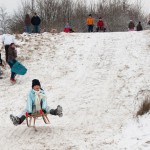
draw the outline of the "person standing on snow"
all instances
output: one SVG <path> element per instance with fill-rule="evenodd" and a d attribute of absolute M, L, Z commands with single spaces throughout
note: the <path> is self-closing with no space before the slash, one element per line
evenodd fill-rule
<path fill-rule="evenodd" d="M 97 21 L 97 26 L 96 30 L 97 32 L 101 31 L 105 32 L 106 29 L 104 27 L 104 22 L 100 16 L 98 23 Z"/>
<path fill-rule="evenodd" d="M 56 109 L 50 109 L 50 108 L 47 104 L 45 92 L 44 91 L 41 87 L 40 81 L 38 79 L 34 79 L 33 81 L 32 79 L 32 88 L 29 93 L 27 98 L 27 102 L 26 109 L 20 114 L 21 115 L 15 116 L 11 114 L 10 117 L 10 118 L 14 125 L 16 125 L 16 126 L 21 124 L 26 118 L 26 114 L 27 112 L 30 116 L 33 113 L 39 112 L 43 111 L 42 112 L 53 115 L 59 115 L 57 116 L 61 117 L 63 116 L 62 109 L 62 108 L 59 104 Z"/>
<path fill-rule="evenodd" d="M 37 17 L 37 13 L 34 13 L 34 15 L 31 19 L 31 22 L 34 28 L 34 33 L 40 33 L 39 24 L 40 26 L 41 20 L 39 17 L 38 15 Z"/>
<path fill-rule="evenodd" d="M 135 29 L 135 25 L 133 21 L 131 19 L 128 25 L 128 30 L 130 31 L 134 31 Z"/>
<path fill-rule="evenodd" d="M 86 21 L 86 23 L 88 27 L 88 32 L 93 32 L 94 23 L 94 19 L 93 19 L 91 14 L 90 14 Z"/>
<path fill-rule="evenodd" d="M 5 59 L 7 63 L 8 61 L 8 49 L 11 43 L 15 43 L 15 37 L 12 35 L 11 34 L 10 30 L 9 32 L 6 33 L 8 34 L 3 34 L 2 37 L 2 43 L 4 44 L 5 48 Z"/>
<path fill-rule="evenodd" d="M 25 24 L 25 32 L 27 33 L 31 33 L 31 20 L 29 14 L 26 14 L 24 22 Z"/>
<path fill-rule="evenodd" d="M 142 24 L 141 26 L 141 22 L 140 21 L 136 27 L 137 32 L 138 31 L 142 31 L 143 29 Z"/>

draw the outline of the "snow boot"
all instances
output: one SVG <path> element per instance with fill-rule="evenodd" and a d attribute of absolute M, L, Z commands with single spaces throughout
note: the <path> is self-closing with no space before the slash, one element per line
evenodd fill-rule
<path fill-rule="evenodd" d="M 62 111 L 63 111 L 62 107 L 59 105 L 58 104 L 56 111 L 56 115 L 59 115 L 57 116 L 62 117 L 63 115 Z"/>
<path fill-rule="evenodd" d="M 20 119 L 19 118 L 14 116 L 11 114 L 10 117 L 11 120 L 15 126 L 19 125 L 20 123 Z"/>
<path fill-rule="evenodd" d="M 16 83 L 16 80 L 14 78 L 10 78 L 11 83 L 14 83 L 12 84 Z"/>
<path fill-rule="evenodd" d="M 50 110 L 50 114 L 54 115 L 58 115 L 60 117 L 64 116 L 63 115 L 62 110 L 63 110 L 61 106 L 59 104 L 56 109 L 52 109 Z"/>

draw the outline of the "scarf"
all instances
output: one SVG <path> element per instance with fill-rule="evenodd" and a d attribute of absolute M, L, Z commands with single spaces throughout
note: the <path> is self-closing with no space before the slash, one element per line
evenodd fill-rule
<path fill-rule="evenodd" d="M 35 101 L 36 111 L 40 111 L 41 109 L 41 100 L 44 98 L 46 98 L 45 94 L 44 94 L 39 91 L 35 91 L 34 89 L 35 95 Z"/>

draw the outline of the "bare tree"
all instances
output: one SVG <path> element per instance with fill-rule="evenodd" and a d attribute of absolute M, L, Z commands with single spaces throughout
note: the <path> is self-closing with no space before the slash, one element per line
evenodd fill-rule
<path fill-rule="evenodd" d="M 20 5 L 18 9 L 19 10 L 14 11 L 14 13 L 11 20 L 12 20 L 9 26 L 10 26 L 10 27 L 13 32 L 20 33 L 24 32 L 24 19 L 26 14 L 30 14 L 31 16 L 32 10 L 31 2 L 28 0 L 22 0 Z"/>
<path fill-rule="evenodd" d="M 5 33 L 8 31 L 10 22 L 11 21 L 10 17 L 6 11 L 6 9 L 2 7 L 0 7 L 0 27 L 3 31 Z"/>
<path fill-rule="evenodd" d="M 87 4 L 87 0 L 75 0 L 77 1 L 69 0 L 34 0 L 34 11 L 37 12 L 41 19 L 41 28 L 45 28 L 45 31 L 50 31 L 51 28 L 55 28 L 59 31 L 63 31 L 64 26 L 66 22 L 69 22 L 75 30 L 76 31 L 82 32 L 86 32 L 87 30 L 86 23 L 86 19 L 89 14 L 92 14 L 95 20 L 95 25 L 98 20 L 99 16 L 103 18 L 107 29 L 107 31 L 126 31 L 127 29 L 128 23 L 131 18 L 136 24 L 139 20 L 143 21 L 145 18 L 141 10 L 142 6 L 141 5 L 141 0 L 137 0 L 137 1 L 138 2 L 133 5 L 129 4 L 129 0 L 99 0 L 96 4 L 94 0 Z M 23 32 L 24 22 L 24 17 L 26 13 L 32 14 L 33 10 L 32 1 L 30 0 L 22 0 L 22 6 L 15 13 L 13 17 L 12 18 L 13 21 L 11 25 L 11 29 L 14 31 Z"/>

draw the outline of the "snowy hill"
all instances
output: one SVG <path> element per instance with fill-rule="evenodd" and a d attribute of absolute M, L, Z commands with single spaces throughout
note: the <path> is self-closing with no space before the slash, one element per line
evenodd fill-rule
<path fill-rule="evenodd" d="M 18 58 L 28 69 L 28 73 L 24 76 L 18 76 L 19 83 L 12 86 L 9 80 L 10 70 L 8 65 L 4 73 L 5 78 L 0 81 L 0 102 L 1 106 L 0 123 L 0 131 L 1 135 L 0 146 L 2 150 L 90 150 L 119 150 L 123 149 L 132 150 L 146 150 L 150 149 L 150 115 L 145 115 L 140 118 L 138 123 L 134 117 L 140 103 L 135 98 L 139 90 L 150 89 L 150 49 L 149 45 L 150 39 L 150 31 L 144 31 L 142 32 L 94 33 L 74 33 L 70 34 L 62 33 L 56 34 L 44 33 L 40 35 L 17 35 L 18 51 Z M 31 81 L 36 78 L 39 79 L 43 88 L 46 92 L 48 99 L 48 103 L 53 109 L 59 104 L 63 106 L 64 116 L 61 118 L 49 115 L 51 125 L 45 125 L 41 119 L 36 122 L 38 130 L 36 133 L 33 128 L 27 128 L 26 122 L 17 127 L 13 125 L 9 118 L 10 114 L 18 115 L 25 107 L 27 94 L 31 87 Z"/>

